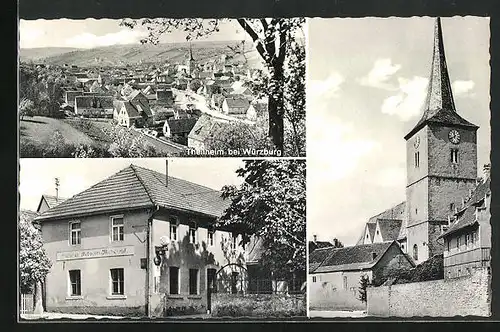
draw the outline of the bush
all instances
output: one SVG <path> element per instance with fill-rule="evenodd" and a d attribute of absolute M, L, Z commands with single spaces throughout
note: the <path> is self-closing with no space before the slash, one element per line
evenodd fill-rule
<path fill-rule="evenodd" d="M 372 284 L 375 286 L 383 285 L 385 282 L 389 281 L 393 284 L 420 282 L 444 279 L 443 254 L 437 255 L 413 268 L 403 268 L 391 271 L 382 277 L 374 278 Z"/>

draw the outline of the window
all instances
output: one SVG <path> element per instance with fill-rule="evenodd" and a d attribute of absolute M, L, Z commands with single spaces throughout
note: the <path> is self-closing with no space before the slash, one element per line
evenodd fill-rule
<path fill-rule="evenodd" d="M 179 294 L 179 269 L 180 268 L 171 266 L 170 268 L 169 266 L 169 282 L 170 294 Z"/>
<path fill-rule="evenodd" d="M 378 231 L 377 229 L 376 234 L 379 235 L 379 230 Z"/>
<path fill-rule="evenodd" d="M 197 240 L 197 227 L 195 222 L 190 222 L 189 225 L 189 237 L 190 243 L 195 244 Z"/>
<path fill-rule="evenodd" d="M 197 295 L 198 293 L 198 269 L 189 269 L 189 294 L 192 295 Z"/>
<path fill-rule="evenodd" d="M 124 239 L 124 221 L 122 216 L 118 217 L 111 217 L 112 231 L 112 241 L 123 241 Z"/>
<path fill-rule="evenodd" d="M 418 168 L 419 166 L 419 152 L 415 152 L 414 157 L 415 168 Z"/>
<path fill-rule="evenodd" d="M 451 203 L 450 206 L 450 212 L 454 212 L 455 208 L 455 204 L 453 203 Z"/>
<path fill-rule="evenodd" d="M 460 242 L 461 238 L 460 235 L 458 238 L 457 236 L 456 243 L 456 248 L 459 250 L 460 249 L 461 241 Z"/>
<path fill-rule="evenodd" d="M 418 261 L 418 248 L 417 244 L 414 244 L 413 249 L 413 259 L 416 261 Z"/>
<path fill-rule="evenodd" d="M 312 278 L 312 282 L 315 283 L 316 281 L 316 276 L 313 276 Z"/>
<path fill-rule="evenodd" d="M 415 214 L 418 214 L 418 210 L 419 209 L 415 208 Z"/>
<path fill-rule="evenodd" d="M 450 240 L 448 240 L 446 241 L 447 245 L 447 251 L 450 251 Z"/>
<path fill-rule="evenodd" d="M 178 221 L 177 217 L 171 217 L 170 220 L 170 238 L 171 240 L 175 241 L 177 240 L 178 226 Z"/>
<path fill-rule="evenodd" d="M 209 227 L 207 231 L 208 233 L 207 237 L 209 246 L 213 246 L 215 241 L 215 231 L 213 227 Z"/>
<path fill-rule="evenodd" d="M 404 252 L 405 247 L 404 243 L 403 245 L 402 243 L 401 248 Z"/>
<path fill-rule="evenodd" d="M 81 296 L 81 271 L 79 270 L 70 270 L 69 272 L 70 288 L 69 292 L 70 296 Z"/>
<path fill-rule="evenodd" d="M 124 270 L 125 269 L 121 268 L 110 269 L 111 277 L 111 294 L 114 295 L 124 295 Z"/>
<path fill-rule="evenodd" d="M 79 221 L 75 222 L 71 222 L 70 225 L 70 244 L 73 245 L 77 245 L 81 244 L 81 225 Z"/>
<path fill-rule="evenodd" d="M 347 290 L 348 289 L 347 282 L 347 276 L 343 276 L 343 286 L 344 290 Z"/>
<path fill-rule="evenodd" d="M 458 149 L 454 148 L 455 149 L 451 149 L 451 163 L 458 164 L 459 162 L 458 153 Z"/>
<path fill-rule="evenodd" d="M 154 293 L 159 293 L 160 285 L 160 278 L 159 276 L 155 276 L 154 279 Z"/>
<path fill-rule="evenodd" d="M 465 237 L 465 246 L 467 247 L 469 245 L 471 241 L 470 240 L 470 234 L 466 234 Z"/>

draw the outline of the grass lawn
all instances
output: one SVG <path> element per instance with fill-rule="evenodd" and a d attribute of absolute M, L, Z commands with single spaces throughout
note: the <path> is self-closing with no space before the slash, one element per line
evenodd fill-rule
<path fill-rule="evenodd" d="M 20 143 L 22 146 L 23 142 L 30 142 L 42 147 L 49 143 L 55 131 L 59 131 L 65 139 L 66 143 L 78 145 L 79 144 L 86 144 L 91 145 L 94 141 L 87 135 L 71 126 L 60 119 L 46 117 L 37 116 L 33 117 L 28 117 L 20 121 Z"/>

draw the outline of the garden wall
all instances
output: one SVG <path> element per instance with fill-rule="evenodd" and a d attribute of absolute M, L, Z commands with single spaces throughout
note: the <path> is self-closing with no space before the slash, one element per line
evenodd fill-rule
<path fill-rule="evenodd" d="M 474 269 L 471 275 L 459 278 L 393 285 L 367 288 L 367 314 L 373 316 L 390 316 L 403 317 L 424 316 L 441 317 L 464 316 L 491 316 L 491 292 L 490 283 L 491 277 L 486 268 Z"/>
<path fill-rule="evenodd" d="M 295 317 L 306 316 L 306 309 L 305 294 L 296 294 L 292 295 L 278 294 L 220 294 L 212 294 L 212 315 L 215 317 Z"/>

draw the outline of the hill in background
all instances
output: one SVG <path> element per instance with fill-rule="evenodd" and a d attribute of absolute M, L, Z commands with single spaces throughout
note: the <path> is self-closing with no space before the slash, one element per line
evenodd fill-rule
<path fill-rule="evenodd" d="M 156 45 L 144 44 L 117 45 L 87 49 L 61 48 L 44 48 L 20 49 L 20 57 L 21 61 L 29 61 L 42 62 L 47 64 L 60 65 L 69 64 L 83 67 L 99 65 L 100 66 L 133 65 L 141 62 L 146 63 L 162 63 L 166 62 L 179 63 L 184 61 L 189 51 L 189 43 L 164 43 Z M 234 47 L 240 43 L 238 41 L 218 42 L 192 42 L 193 57 L 200 63 L 219 58 L 223 54 L 233 57 L 233 61 L 241 63 L 245 61 L 243 55 L 234 53 L 229 47 Z M 248 61 L 249 66 L 253 68 L 262 68 L 262 62 L 260 57 L 251 44 L 245 43 L 245 55 Z"/>

